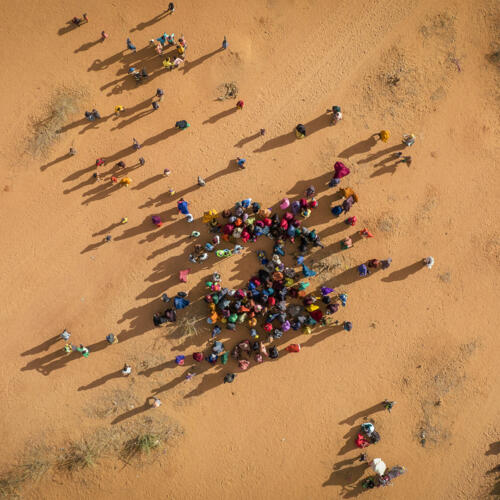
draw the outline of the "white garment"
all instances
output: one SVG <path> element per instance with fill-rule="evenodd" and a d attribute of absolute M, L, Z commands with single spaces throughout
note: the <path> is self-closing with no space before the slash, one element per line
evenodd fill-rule
<path fill-rule="evenodd" d="M 379 458 L 374 458 L 371 465 L 374 472 L 380 476 L 381 476 L 385 473 L 386 469 L 387 468 L 385 463 Z"/>

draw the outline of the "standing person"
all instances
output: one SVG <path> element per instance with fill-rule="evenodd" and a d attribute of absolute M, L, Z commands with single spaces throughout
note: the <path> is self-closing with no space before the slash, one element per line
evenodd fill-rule
<path fill-rule="evenodd" d="M 433 260 L 435 259 L 431 256 L 430 256 L 423 259 L 423 265 L 427 266 L 428 269 L 432 269 L 433 266 L 435 261 Z"/>
<path fill-rule="evenodd" d="M 114 107 L 115 115 L 115 116 L 119 117 L 121 112 L 125 111 L 124 110 L 124 107 L 122 105 L 118 105 Z"/>
<path fill-rule="evenodd" d="M 111 333 L 106 336 L 106 341 L 111 345 L 118 343 L 118 338 L 112 333 Z"/>
<path fill-rule="evenodd" d="M 83 16 L 83 23 L 88 23 L 89 21 L 87 14 L 88 13 L 83 13 L 82 18 Z"/>
<path fill-rule="evenodd" d="M 156 397 L 153 397 L 153 403 L 152 401 L 151 405 L 153 408 L 157 408 L 161 406 L 162 403 L 160 399 Z"/>
<path fill-rule="evenodd" d="M 109 34 L 108 34 L 103 30 L 101 33 L 101 41 L 105 41 L 109 36 Z"/>
<path fill-rule="evenodd" d="M 122 161 L 117 162 L 116 165 L 117 167 L 122 169 L 126 168 L 126 166 L 125 162 L 121 160 Z"/>
<path fill-rule="evenodd" d="M 224 36 L 222 43 L 222 48 L 223 50 L 227 49 L 228 44 L 227 41 L 226 36 Z"/>
<path fill-rule="evenodd" d="M 242 110 L 244 106 L 244 102 L 243 100 L 239 100 L 236 104 L 237 109 Z"/>
<path fill-rule="evenodd" d="M 375 134 L 375 137 L 378 137 L 383 142 L 387 143 L 390 137 L 390 131 L 386 130 L 382 130 L 377 134 Z"/>
<path fill-rule="evenodd" d="M 301 139 L 305 137 L 306 135 L 306 129 L 304 125 L 302 124 L 298 124 L 295 129 L 295 132 L 297 139 Z"/>
<path fill-rule="evenodd" d="M 60 335 L 60 338 L 66 341 L 66 343 L 69 339 L 71 335 L 72 334 L 65 329 L 64 330 Z"/>
<path fill-rule="evenodd" d="M 126 376 L 130 375 L 131 371 L 132 371 L 131 366 L 126 363 L 125 363 L 123 368 L 121 372 L 122 374 L 122 375 Z"/>
<path fill-rule="evenodd" d="M 89 349 L 81 344 L 80 345 L 76 350 L 81 353 L 83 357 L 88 358 L 89 354 Z"/>
<path fill-rule="evenodd" d="M 94 121 L 95 119 L 95 117 L 92 112 L 86 111 L 85 112 L 85 118 L 89 121 Z"/>
<path fill-rule="evenodd" d="M 93 115 L 95 119 L 101 119 L 101 116 L 99 112 L 95 109 L 92 110 L 92 115 Z"/>
<path fill-rule="evenodd" d="M 120 182 L 121 184 L 126 186 L 127 187 L 132 183 L 132 179 L 128 177 L 123 177 Z"/>
<path fill-rule="evenodd" d="M 188 204 L 187 200 L 186 202 L 183 198 L 180 198 L 177 203 L 177 207 L 179 212 L 184 215 L 188 215 L 189 213 Z"/>
<path fill-rule="evenodd" d="M 160 102 L 161 101 L 162 101 L 164 97 L 164 91 L 160 88 L 158 88 L 156 92 L 156 96 Z"/>
<path fill-rule="evenodd" d="M 132 52 L 136 52 L 136 46 L 131 42 L 130 38 L 127 38 L 126 43 L 127 43 L 127 47 L 128 49 L 134 51 Z"/>
<path fill-rule="evenodd" d="M 143 166 L 144 166 L 146 161 L 145 160 L 143 157 L 140 157 L 138 160 L 140 165 Z"/>
<path fill-rule="evenodd" d="M 69 151 L 69 155 L 72 156 L 76 155 L 77 153 L 76 149 L 75 149 L 72 147 L 70 147 Z"/>
<path fill-rule="evenodd" d="M 134 150 L 137 150 L 141 148 L 141 146 L 138 141 L 134 138 L 133 139 L 133 146 L 132 146 Z"/>
<path fill-rule="evenodd" d="M 103 158 L 98 158 L 95 163 L 96 167 L 98 167 L 104 165 L 105 161 Z"/>
<path fill-rule="evenodd" d="M 179 120 L 181 121 L 177 121 L 175 125 L 175 128 L 177 128 L 181 130 L 183 130 L 191 126 L 190 125 L 186 120 Z"/>
<path fill-rule="evenodd" d="M 168 5 L 167 11 L 166 12 L 171 14 L 173 13 L 175 9 L 173 1 L 172 3 L 171 1 Z"/>
<path fill-rule="evenodd" d="M 390 401 L 387 399 L 385 399 L 382 403 L 382 404 L 386 410 L 390 413 L 393 407 L 396 403 L 395 401 Z"/>
<path fill-rule="evenodd" d="M 157 110 L 161 107 L 160 106 L 158 101 L 154 101 L 153 100 L 152 105 L 153 110 Z"/>
<path fill-rule="evenodd" d="M 236 161 L 239 168 L 244 169 L 246 168 L 245 163 L 246 163 L 246 159 L 244 158 L 237 157 Z"/>
<path fill-rule="evenodd" d="M 402 143 L 406 146 L 409 147 L 413 146 L 416 140 L 416 138 L 415 134 L 404 134 L 402 139 Z"/>
<path fill-rule="evenodd" d="M 332 109 L 327 109 L 327 113 L 332 112 L 332 119 L 331 124 L 334 125 L 338 122 L 342 120 L 343 117 L 342 114 L 340 106 L 332 106 Z"/>
<path fill-rule="evenodd" d="M 179 57 L 184 57 L 185 53 L 185 48 L 181 45 L 178 44 L 176 47 Z"/>

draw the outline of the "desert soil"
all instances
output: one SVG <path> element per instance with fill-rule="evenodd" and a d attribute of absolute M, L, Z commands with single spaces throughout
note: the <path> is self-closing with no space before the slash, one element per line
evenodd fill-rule
<path fill-rule="evenodd" d="M 2 470 L 8 470 L 24 453 L 42 445 L 60 451 L 73 441 L 107 432 L 124 433 L 149 420 L 174 424 L 177 432 L 160 453 L 130 464 L 105 456 L 93 468 L 75 473 L 52 472 L 35 484 L 27 484 L 20 494 L 28 499 L 195 499 L 304 499 L 368 497 L 398 499 L 476 499 L 492 493 L 499 450 L 498 346 L 500 237 L 498 229 L 499 45 L 500 16 L 497 1 L 366 0 L 338 1 L 258 0 L 250 2 L 180 0 L 172 17 L 160 15 L 167 2 L 46 2 L 5 5 L 0 33 L 4 72 L 2 90 L 1 289 L 2 361 L 0 368 Z M 207 208 L 221 210 L 248 196 L 270 207 L 285 196 L 299 197 L 310 183 L 317 187 L 319 204 L 307 224 L 318 229 L 326 248 L 309 257 L 322 271 L 313 281 L 349 293 L 348 305 L 337 317 L 354 323 L 351 333 L 327 330 L 296 338 L 303 351 L 239 372 L 233 385 L 221 383 L 227 368 L 200 366 L 194 380 L 184 380 L 187 367 L 174 367 L 173 357 L 206 348 L 210 327 L 204 322 L 203 283 L 217 269 L 227 285 L 238 287 L 258 269 L 254 243 L 239 257 L 195 265 L 188 263 L 192 229 L 207 234 L 200 217 Z M 369 474 L 352 440 L 364 418 L 372 419 L 383 439 L 366 450 L 370 458 L 380 457 L 389 465 L 403 464 L 409 471 L 390 487 L 362 493 L 358 482 Z M 360 220 L 355 229 L 333 219 L 329 210 L 336 193 L 326 185 L 335 161 L 344 161 L 353 172 L 341 185 L 354 187 L 361 200 L 351 211 Z M 151 314 L 162 309 L 161 294 L 188 290 L 194 303 L 178 316 L 200 318 L 194 336 L 173 327 L 154 329 Z M 75 100 L 76 106 L 44 155 L 33 156 L 34 138 L 58 94 Z M 184 34 L 189 44 L 185 66 L 166 73 L 147 41 L 164 33 Z M 95 158 L 107 157 L 106 173 L 122 159 L 133 182 L 129 189 L 93 180 Z M 66 327 L 74 342 L 94 346 L 88 359 L 63 356 L 57 336 Z M 411 166 L 394 164 L 389 155 L 398 150 L 403 132 L 417 135 Z M 353 268 L 369 258 L 393 258 L 392 268 L 360 280 Z M 235 100 L 217 100 L 222 83 L 235 81 L 246 108 L 234 113 Z M 349 251 L 340 251 L 339 240 L 366 225 L 376 237 L 358 242 Z M 178 195 L 190 201 L 195 223 L 190 225 L 175 211 Z M 149 69 L 150 81 L 138 86 L 125 73 L 130 65 Z M 344 121 L 330 128 L 325 110 L 335 104 L 342 106 Z M 85 9 L 91 21 L 74 30 L 67 21 Z M 294 141 L 290 131 L 300 121 L 309 128 L 306 140 Z M 389 144 L 373 143 L 369 137 L 384 128 L 392 132 Z M 160 110 L 148 112 L 157 87 L 165 90 Z M 103 118 L 93 124 L 82 119 L 84 110 L 98 108 Z M 162 399 L 162 408 L 145 411 L 144 402 L 154 393 Z M 223 340 L 229 346 L 246 335 L 242 327 L 236 335 L 224 330 Z M 174 123 L 184 118 L 192 124 L 186 132 L 171 134 Z M 398 401 L 391 414 L 380 409 L 384 397 Z M 247 170 L 238 170 L 232 162 L 237 155 L 247 157 Z M 106 347 L 103 340 L 110 331 L 118 335 L 119 344 Z M 431 271 L 418 264 L 428 254 L 437 260 Z M 178 270 L 192 268 L 187 285 L 179 283 Z M 129 379 L 117 374 L 126 361 L 134 368 Z M 124 49 L 128 35 L 138 47 L 136 55 Z M 151 224 L 151 215 L 160 215 L 165 223 L 160 229 Z M 130 148 L 133 136 L 145 146 L 137 153 Z M 127 109 L 118 119 L 112 114 L 116 104 Z M 195 184 L 198 174 L 208 182 L 202 189 Z M 133 167 L 140 155 L 147 159 L 144 167 Z M 105 42 L 98 41 L 103 28 L 111 35 Z M 225 34 L 230 47 L 218 50 Z M 67 157 L 70 146 L 79 153 Z"/>

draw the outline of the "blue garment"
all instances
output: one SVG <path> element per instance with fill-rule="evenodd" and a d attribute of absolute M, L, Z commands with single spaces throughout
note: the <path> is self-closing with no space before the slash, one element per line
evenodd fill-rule
<path fill-rule="evenodd" d="M 304 264 L 302 264 L 302 271 L 305 277 L 311 277 L 316 275 L 317 273 L 311 269 L 309 268 Z"/>
<path fill-rule="evenodd" d="M 304 256 L 301 256 L 297 257 L 297 265 L 302 265 L 304 261 Z"/>
<path fill-rule="evenodd" d="M 332 207 L 331 211 L 333 215 L 338 217 L 343 212 L 343 208 L 341 205 L 337 205 L 337 206 Z"/>
<path fill-rule="evenodd" d="M 182 309 L 188 306 L 190 302 L 186 299 L 182 297 L 175 297 L 174 300 L 174 304 L 176 309 Z"/>
<path fill-rule="evenodd" d="M 242 200 L 241 205 L 244 208 L 249 208 L 250 205 L 252 201 L 251 197 L 246 199 Z"/>
<path fill-rule="evenodd" d="M 131 42 L 130 38 L 127 38 L 127 48 L 131 50 L 136 51 L 136 46 Z"/>
<path fill-rule="evenodd" d="M 188 202 L 184 201 L 178 203 L 178 209 L 182 214 L 187 215 L 189 214 L 188 206 Z"/>
<path fill-rule="evenodd" d="M 363 264 L 359 266 L 358 269 L 359 276 L 362 277 L 367 276 L 369 273 L 368 269 L 366 265 L 367 264 Z"/>

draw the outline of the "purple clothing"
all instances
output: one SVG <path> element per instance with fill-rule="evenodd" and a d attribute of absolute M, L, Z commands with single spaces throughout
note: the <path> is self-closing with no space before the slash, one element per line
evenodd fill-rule
<path fill-rule="evenodd" d="M 335 172 L 334 177 L 336 179 L 340 179 L 348 175 L 350 172 L 349 168 L 348 168 L 341 162 L 336 162 L 334 165 Z"/>

